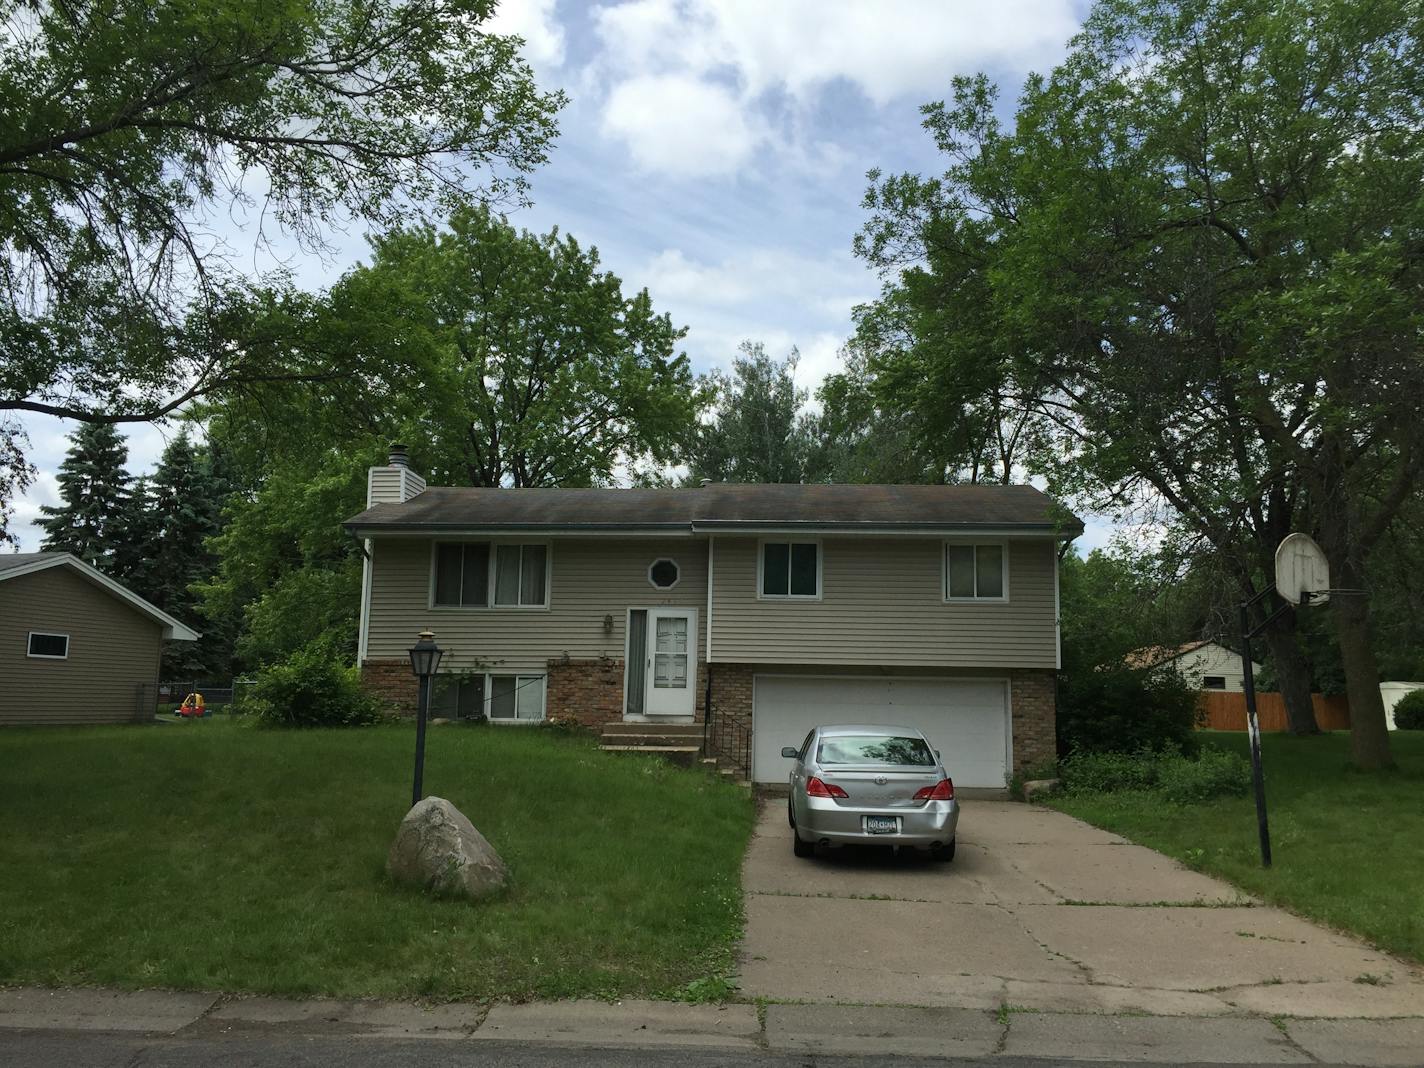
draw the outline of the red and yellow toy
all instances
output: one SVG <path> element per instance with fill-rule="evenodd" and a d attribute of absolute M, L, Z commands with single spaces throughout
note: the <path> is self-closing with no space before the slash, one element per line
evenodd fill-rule
<path fill-rule="evenodd" d="M 184 717 L 198 718 L 205 715 L 205 703 L 202 693 L 194 692 L 187 695 L 177 710 L 177 714 Z"/>

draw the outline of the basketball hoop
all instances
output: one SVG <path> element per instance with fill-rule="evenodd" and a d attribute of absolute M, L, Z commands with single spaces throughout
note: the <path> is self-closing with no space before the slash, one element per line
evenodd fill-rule
<path fill-rule="evenodd" d="M 1275 580 L 1276 592 L 1291 605 L 1320 604 L 1328 599 L 1330 591 L 1329 565 L 1324 553 L 1313 539 L 1302 533 L 1291 533 L 1280 543 L 1275 555 Z"/>

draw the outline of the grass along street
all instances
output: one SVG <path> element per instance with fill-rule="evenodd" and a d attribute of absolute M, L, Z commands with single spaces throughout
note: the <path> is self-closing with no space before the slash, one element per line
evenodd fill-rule
<path fill-rule="evenodd" d="M 730 971 L 741 921 L 739 866 L 755 816 L 742 789 L 647 757 L 602 755 L 587 741 L 538 729 L 446 727 L 431 731 L 427 748 L 425 788 L 456 803 L 494 845 L 512 869 L 507 895 L 482 905 L 430 899 L 390 884 L 383 872 L 386 852 L 408 804 L 414 732 L 408 726 L 353 730 L 265 731 L 211 719 L 151 729 L 117 728 L 10 729 L 0 740 L 0 984 L 77 984 L 310 994 L 488 998 L 667 996 L 718 992 L 718 977 Z"/>
<path fill-rule="evenodd" d="M 1398 731 L 1389 739 L 1400 768 L 1391 773 L 1361 773 L 1351 768 L 1349 735 L 1338 732 L 1305 738 L 1276 734 L 1262 736 L 1274 867 L 1266 871 L 1260 867 L 1254 806 L 1251 796 L 1191 805 L 1168 805 L 1156 794 L 1124 793 L 1054 798 L 1050 803 L 1058 809 L 1177 858 L 1202 871 L 1228 879 L 1251 894 L 1305 916 L 1360 935 L 1386 951 L 1424 961 L 1424 783 L 1424 732 Z M 1245 734 L 1203 732 L 1204 743 L 1248 753 Z"/>

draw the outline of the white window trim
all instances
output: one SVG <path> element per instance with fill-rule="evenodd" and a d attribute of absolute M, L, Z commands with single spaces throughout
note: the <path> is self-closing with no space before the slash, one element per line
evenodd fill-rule
<path fill-rule="evenodd" d="M 497 725 L 528 726 L 547 722 L 547 672 L 511 670 L 493 670 L 481 672 L 450 671 L 439 675 L 462 678 L 482 678 L 482 688 L 481 712 L 486 723 Z M 513 676 L 516 680 L 516 686 L 520 685 L 519 680 L 539 679 L 540 716 L 536 719 L 495 719 L 490 715 L 492 703 L 492 680 L 493 676 Z"/>
<path fill-rule="evenodd" d="M 659 556 L 649 564 L 646 575 L 649 584 L 652 588 L 661 592 L 666 592 L 674 589 L 680 584 L 683 570 L 678 560 L 668 556 Z M 671 563 L 677 570 L 677 577 L 673 583 L 667 586 L 659 586 L 653 581 L 652 570 L 656 565 L 664 562 Z"/>
<path fill-rule="evenodd" d="M 55 660 L 67 660 L 69 652 L 71 639 L 69 633 L 53 632 L 42 632 L 30 631 L 27 635 L 27 658 Z M 37 635 L 44 637 L 63 637 L 65 641 L 65 651 L 64 655 L 38 654 L 30 652 L 32 640 Z"/>
<path fill-rule="evenodd" d="M 438 612 L 549 611 L 552 603 L 552 542 L 546 539 L 507 537 L 503 538 L 439 538 L 431 540 L 427 605 L 428 610 Z M 487 603 L 483 605 L 464 605 L 438 604 L 435 600 L 438 560 L 438 550 L 441 545 L 461 545 L 484 544 L 488 546 Z M 541 545 L 545 550 L 545 603 L 526 605 L 496 604 L 494 599 L 497 563 L 497 546 L 510 545 Z"/>
<path fill-rule="evenodd" d="M 1010 544 L 1007 540 L 991 538 L 956 538 L 944 540 L 941 547 L 941 594 L 944 603 L 967 604 L 1007 604 L 1010 599 Z M 1003 594 L 998 597 L 961 596 L 953 597 L 949 595 L 949 574 L 948 551 L 951 546 L 962 547 L 967 546 L 974 547 L 993 544 L 1002 548 L 1003 570 Z M 975 558 L 977 590 L 977 552 Z"/>
<path fill-rule="evenodd" d="M 485 722 L 492 725 L 509 726 L 530 726 L 547 722 L 547 673 L 513 671 L 486 671 L 485 677 L 483 703 Z M 513 676 L 516 681 L 516 689 L 522 685 L 521 680 L 539 679 L 540 716 L 536 719 L 501 718 L 497 720 L 490 715 L 492 703 L 492 677 L 497 676 Z M 517 713 L 518 703 L 517 696 L 515 706 Z"/>
<path fill-rule="evenodd" d="M 797 602 L 819 601 L 823 599 L 824 587 L 823 579 L 824 557 L 824 548 L 822 539 L 802 536 L 759 538 L 757 547 L 756 592 L 758 600 L 784 602 L 788 601 Z M 814 544 L 817 548 L 817 570 L 816 575 L 817 591 L 814 595 L 800 594 L 765 594 L 764 589 L 764 549 L 767 544 Z M 788 575 L 790 566 L 788 559 Z"/>

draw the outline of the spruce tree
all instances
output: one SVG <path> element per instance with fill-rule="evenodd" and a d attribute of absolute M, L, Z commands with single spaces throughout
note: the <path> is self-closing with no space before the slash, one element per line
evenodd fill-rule
<path fill-rule="evenodd" d="M 197 599 L 190 586 L 211 576 L 217 562 L 206 541 L 217 532 L 225 493 L 223 485 L 214 474 L 207 448 L 195 445 L 185 428 L 165 449 L 149 484 L 149 506 L 142 521 L 151 532 L 151 547 L 144 565 L 146 596 L 165 611 L 190 625 L 198 625 Z M 170 643 L 163 656 L 165 678 L 202 676 L 206 679 L 225 673 L 230 659 L 230 636 L 206 629 L 203 639 L 195 643 Z"/>
<path fill-rule="evenodd" d="M 62 504 L 56 507 L 41 506 L 42 517 L 38 522 L 45 535 L 40 547 L 45 551 L 68 552 L 105 572 L 112 562 L 129 498 L 129 475 L 125 468 L 127 445 L 114 424 L 86 424 L 79 426 L 71 436 L 71 445 L 59 470 L 58 479 Z"/>
<path fill-rule="evenodd" d="M 124 505 L 112 539 L 111 575 L 140 596 L 157 604 L 157 594 L 154 588 L 158 570 L 153 559 L 158 539 L 158 526 L 154 512 L 149 476 L 144 475 L 136 479 Z"/>

